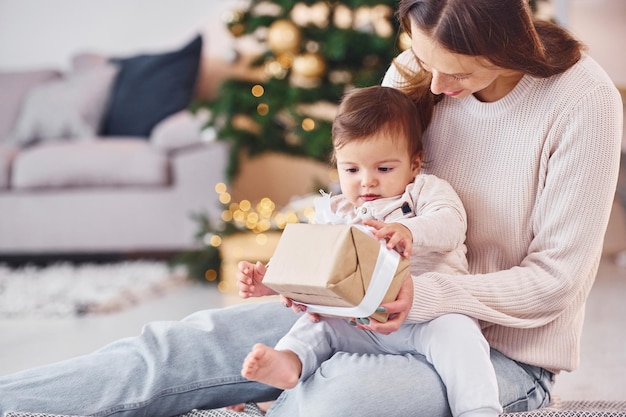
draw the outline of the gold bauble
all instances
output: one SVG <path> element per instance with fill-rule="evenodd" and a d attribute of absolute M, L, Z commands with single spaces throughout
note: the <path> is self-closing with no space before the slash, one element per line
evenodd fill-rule
<path fill-rule="evenodd" d="M 239 23 L 233 23 L 235 24 L 230 24 L 228 25 L 228 29 L 230 32 L 234 37 L 238 37 L 242 36 L 245 32 L 245 27 L 243 24 Z"/>
<path fill-rule="evenodd" d="M 231 11 L 224 13 L 223 18 L 226 24 L 229 31 L 234 37 L 238 37 L 242 36 L 245 32 L 246 28 L 244 24 L 245 12 L 239 10 Z"/>
<path fill-rule="evenodd" d="M 402 31 L 399 36 L 398 39 L 398 44 L 401 49 L 404 50 L 411 48 L 412 44 L 412 39 L 410 35 L 406 31 Z"/>
<path fill-rule="evenodd" d="M 335 8 L 333 17 L 335 26 L 341 29 L 348 29 L 352 27 L 353 21 L 353 13 L 351 9 L 344 5 L 339 5 Z"/>
<path fill-rule="evenodd" d="M 320 1 L 310 6 L 303 3 L 297 3 L 292 9 L 290 16 L 294 23 L 302 27 L 312 24 L 320 28 L 324 28 L 328 26 L 328 23 L 330 11 L 330 6 L 324 1 Z"/>
<path fill-rule="evenodd" d="M 299 51 L 300 47 L 301 34 L 298 26 L 289 20 L 278 20 L 269 25 L 267 36 L 267 44 L 270 50 L 276 54 L 288 52 L 295 53 Z"/>
<path fill-rule="evenodd" d="M 314 79 L 321 77 L 324 73 L 326 69 L 326 64 L 322 56 L 316 53 L 305 53 L 295 57 L 292 66 L 292 72 L 299 77 Z"/>
<path fill-rule="evenodd" d="M 253 134 L 258 134 L 262 133 L 262 127 L 253 119 L 249 115 L 241 114 L 235 114 L 231 119 L 232 126 L 237 129 L 249 132 Z"/>

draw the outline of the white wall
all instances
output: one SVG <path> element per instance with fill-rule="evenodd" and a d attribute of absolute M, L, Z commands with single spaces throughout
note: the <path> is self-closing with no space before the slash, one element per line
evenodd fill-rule
<path fill-rule="evenodd" d="M 597 60 L 620 88 L 626 89 L 626 55 L 623 50 L 626 45 L 626 0 L 558 0 L 565 4 L 567 17 L 567 28 L 587 45 L 589 54 Z"/>
<path fill-rule="evenodd" d="M 232 48 L 231 39 L 226 30 L 223 18 L 225 12 L 246 3 L 234 0 L 0 0 L 0 71 L 30 69 L 49 67 L 63 69 L 68 67 L 71 56 L 76 53 L 88 51 L 117 56 L 124 56 L 145 52 L 159 52 L 174 49 L 184 44 L 198 32 L 205 34 L 205 54 L 217 56 Z"/>
<path fill-rule="evenodd" d="M 116 56 L 144 52 L 168 50 L 180 46 L 198 31 L 208 34 L 205 55 L 220 56 L 232 48 L 232 41 L 226 30 L 223 18 L 225 12 L 247 4 L 247 0 L 0 0 L 0 71 L 7 70 L 45 67 L 66 67 L 72 54 L 84 51 L 93 51 Z M 626 88 L 626 56 L 623 51 L 626 34 L 626 0 L 551 0 L 559 13 L 563 15 L 566 26 L 577 36 L 588 44 L 591 55 L 596 58 L 618 85 Z"/>

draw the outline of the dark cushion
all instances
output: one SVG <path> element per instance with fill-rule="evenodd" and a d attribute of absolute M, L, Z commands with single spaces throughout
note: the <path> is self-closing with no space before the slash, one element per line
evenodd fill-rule
<path fill-rule="evenodd" d="M 180 50 L 161 54 L 144 54 L 122 59 L 112 59 L 120 68 L 103 122 L 101 134 L 105 136 L 136 136 L 148 138 L 154 126 L 166 117 L 187 107 L 192 100 L 199 69 L 202 47 L 202 37 L 199 35 Z"/>

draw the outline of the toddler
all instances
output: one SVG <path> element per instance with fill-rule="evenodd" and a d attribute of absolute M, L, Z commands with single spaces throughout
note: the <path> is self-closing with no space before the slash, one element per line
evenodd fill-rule
<path fill-rule="evenodd" d="M 446 181 L 432 175 L 420 174 L 423 158 L 421 138 L 432 114 L 433 106 L 432 97 L 425 93 L 416 106 L 414 101 L 399 90 L 387 87 L 376 86 L 350 91 L 342 100 L 332 130 L 334 153 L 333 158 L 338 170 L 341 195 L 323 197 L 322 205 L 316 206 L 316 223 L 363 224 L 371 228 L 377 239 L 385 239 L 388 248 L 396 250 L 411 261 L 410 279 L 419 280 L 419 274 L 432 271 L 462 275 L 468 273 L 465 246 L 466 214 L 458 195 Z M 446 387 L 449 403 L 453 416 L 497 416 L 501 411 L 495 374 L 490 359 L 490 348 L 482 334 L 477 320 L 464 315 L 449 313 L 425 323 L 405 323 L 392 334 L 383 334 L 370 330 L 370 318 L 349 319 L 326 317 L 312 321 L 303 316 L 274 348 L 257 343 L 243 362 L 242 377 L 283 389 L 290 389 L 314 373 L 324 361 L 337 352 L 372 354 L 423 354 L 437 371 Z M 244 298 L 273 293 L 262 284 L 263 267 L 242 261 L 239 266 L 238 281 L 240 293 Z M 401 383 L 419 384 L 418 380 Z"/>

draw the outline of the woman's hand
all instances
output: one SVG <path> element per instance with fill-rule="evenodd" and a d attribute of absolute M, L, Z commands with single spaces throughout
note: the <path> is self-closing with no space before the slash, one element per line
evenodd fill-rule
<path fill-rule="evenodd" d="M 291 308 L 295 313 L 300 314 L 306 312 L 306 306 L 295 302 L 293 300 L 286 297 L 282 295 L 280 295 L 281 302 L 283 306 Z M 308 317 L 311 322 L 316 323 L 320 321 L 320 316 L 315 313 L 307 313 Z"/>
<path fill-rule="evenodd" d="M 358 328 L 372 331 L 387 335 L 397 331 L 405 321 L 409 313 L 413 303 L 413 281 L 409 273 L 405 280 L 404 280 L 397 297 L 395 301 L 382 304 L 380 311 L 383 310 L 390 315 L 388 321 L 384 323 L 368 318 L 363 318 L 351 319 L 350 322 Z"/>
<path fill-rule="evenodd" d="M 262 284 L 262 281 L 267 269 L 261 262 L 257 262 L 254 265 L 246 261 L 242 261 L 238 263 L 238 270 L 236 274 L 239 297 L 243 298 L 258 297 L 277 294 L 273 290 Z"/>

